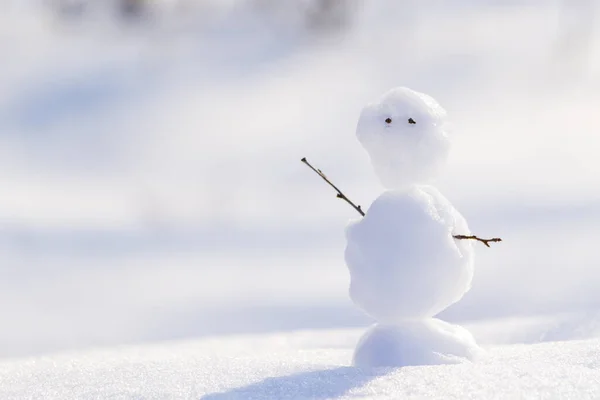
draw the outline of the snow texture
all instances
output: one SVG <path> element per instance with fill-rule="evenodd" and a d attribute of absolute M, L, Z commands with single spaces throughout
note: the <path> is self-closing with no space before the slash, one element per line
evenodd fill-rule
<path fill-rule="evenodd" d="M 350 296 L 356 305 L 380 322 L 391 324 L 407 319 L 432 317 L 457 301 L 469 290 L 473 276 L 473 245 L 468 241 L 453 239 L 452 234 L 468 234 L 468 227 L 464 219 L 438 191 L 429 187 L 415 187 L 406 192 L 389 191 L 382 194 L 371 206 L 363 219 L 351 223 L 346 230 L 347 243 L 345 259 L 351 275 Z"/>
<path fill-rule="evenodd" d="M 369 154 L 376 173 L 385 187 L 393 189 L 403 188 L 409 185 L 430 183 L 438 174 L 447 162 L 450 144 L 445 128 L 446 112 L 432 97 L 400 86 L 385 93 L 379 100 L 366 106 L 362 111 L 356 130 L 357 137 Z"/>
<path fill-rule="evenodd" d="M 4 400 L 68 400 L 193 399 L 216 400 L 257 399 L 368 399 L 373 400 L 396 399 L 522 399 L 526 398 L 597 399 L 600 392 L 600 339 L 491 347 L 479 362 L 415 367 L 366 369 L 349 366 L 353 343 L 360 333 L 354 330 L 334 331 L 309 331 L 274 335 L 233 337 L 92 351 L 16 360 L 7 360 L 0 363 L 0 397 Z"/>
<path fill-rule="evenodd" d="M 392 367 L 445 364 L 453 364 L 475 360 L 482 352 L 470 332 L 461 326 L 453 325 L 438 319 L 430 319 L 408 321 L 392 325 L 386 325 L 376 324 L 361 338 L 356 348 L 353 359 L 353 365 L 361 367 Z"/>

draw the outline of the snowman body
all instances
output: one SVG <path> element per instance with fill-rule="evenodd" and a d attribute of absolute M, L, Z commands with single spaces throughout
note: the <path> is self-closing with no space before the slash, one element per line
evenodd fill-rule
<path fill-rule="evenodd" d="M 431 363 L 435 360 L 471 359 L 478 349 L 472 336 L 464 329 L 433 318 L 437 314 L 459 300 L 470 288 L 473 275 L 474 249 L 469 241 L 455 239 L 454 235 L 469 235 L 469 228 L 464 218 L 441 193 L 430 184 L 445 164 L 449 149 L 449 140 L 445 128 L 446 113 L 436 101 L 427 95 L 404 88 L 398 88 L 390 91 L 363 110 L 357 128 L 357 136 L 369 154 L 376 173 L 388 190 L 381 194 L 369 208 L 364 218 L 350 223 L 346 230 L 345 260 L 351 275 L 350 296 L 356 305 L 379 322 L 360 341 L 355 353 L 354 363 L 361 366 L 395 366 Z"/>
<path fill-rule="evenodd" d="M 405 191 L 386 191 L 375 200 L 363 219 L 350 224 L 346 231 L 347 244 L 345 259 L 351 275 L 350 296 L 355 304 L 378 321 L 386 324 L 409 319 L 432 317 L 460 299 L 470 287 L 473 274 L 473 251 L 471 243 L 454 239 L 452 234 L 468 232 L 466 221 L 442 195 L 433 188 L 415 186 Z"/>

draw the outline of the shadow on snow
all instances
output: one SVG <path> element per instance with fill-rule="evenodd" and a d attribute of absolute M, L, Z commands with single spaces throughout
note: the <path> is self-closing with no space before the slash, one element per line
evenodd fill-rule
<path fill-rule="evenodd" d="M 299 373 L 287 376 L 268 378 L 262 381 L 242 387 L 233 389 L 226 392 L 205 395 L 201 400 L 263 399 L 304 398 L 316 399 L 327 399 L 341 397 L 356 388 L 362 387 L 374 379 L 387 373 L 389 369 L 377 369 L 369 370 L 352 367 L 339 367 L 333 369 Z"/>

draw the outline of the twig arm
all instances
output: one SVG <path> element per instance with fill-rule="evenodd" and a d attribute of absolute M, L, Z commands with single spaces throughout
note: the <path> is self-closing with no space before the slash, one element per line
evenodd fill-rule
<path fill-rule="evenodd" d="M 356 205 L 338 188 L 334 185 L 320 169 L 315 168 L 309 163 L 305 157 L 300 160 L 317 174 L 337 192 L 336 197 L 342 199 L 352 206 L 360 215 L 364 217 L 365 215 L 360 205 Z M 490 243 L 495 242 L 500 242 L 503 240 L 500 238 L 496 238 L 486 239 L 480 238 L 474 235 L 453 235 L 454 238 L 458 240 L 474 240 L 482 242 L 485 246 L 490 247 Z"/>
<path fill-rule="evenodd" d="M 482 242 L 485 246 L 490 247 L 489 243 L 494 242 L 500 242 L 503 240 L 500 238 L 496 238 L 486 239 L 480 238 L 474 235 L 466 236 L 468 235 L 456 235 L 452 236 L 456 239 L 463 240 L 476 240 Z"/>
<path fill-rule="evenodd" d="M 355 210 L 361 214 L 361 216 L 366 216 L 362 209 L 360 205 L 355 205 L 349 198 L 344 195 L 342 191 L 335 186 L 326 176 L 320 169 L 315 168 L 309 163 L 305 157 L 300 160 L 305 164 L 312 170 L 316 173 L 335 190 L 337 193 L 336 197 L 342 199 L 352 206 Z"/>

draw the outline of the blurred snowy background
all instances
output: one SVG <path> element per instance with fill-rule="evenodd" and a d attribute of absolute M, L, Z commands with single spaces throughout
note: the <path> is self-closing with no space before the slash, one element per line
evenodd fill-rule
<path fill-rule="evenodd" d="M 63 349 L 226 334 L 364 326 L 370 321 L 351 305 L 347 292 L 349 276 L 343 261 L 344 227 L 356 213 L 299 161 L 305 155 L 364 208 L 383 190 L 353 132 L 362 106 L 393 86 L 403 85 L 432 95 L 447 109 L 454 123 L 452 157 L 439 188 L 466 217 L 479 236 L 499 236 L 506 240 L 490 249 L 478 246 L 474 288 L 463 300 L 443 313 L 445 320 L 460 322 L 494 319 L 503 341 L 531 341 L 600 335 L 600 92 L 600 32 L 593 28 L 600 9 L 594 1 L 488 0 L 330 0 L 279 1 L 157 0 L 149 1 L 0 0 L 0 357 L 31 355 Z"/>

